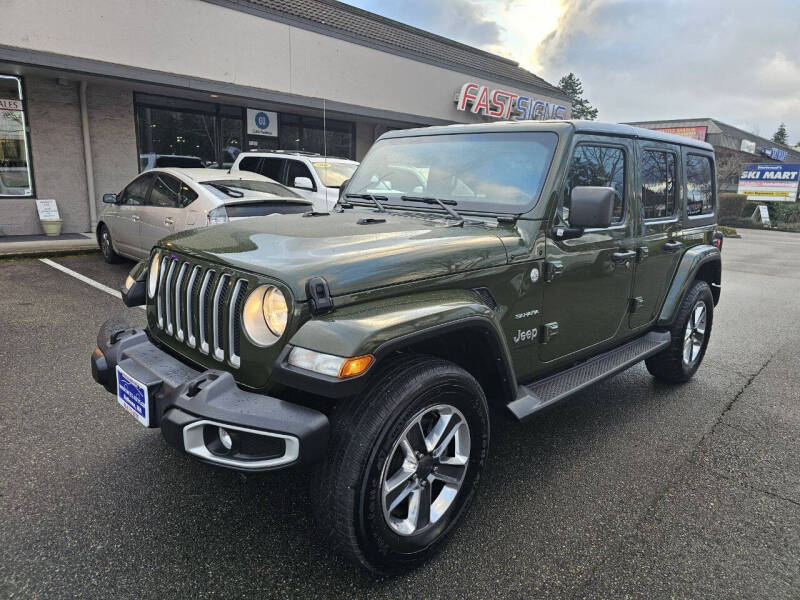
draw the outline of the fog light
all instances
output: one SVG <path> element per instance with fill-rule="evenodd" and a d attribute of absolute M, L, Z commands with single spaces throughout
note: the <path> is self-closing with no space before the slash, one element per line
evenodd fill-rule
<path fill-rule="evenodd" d="M 231 436 L 225 428 L 219 427 L 218 430 L 218 436 L 221 443 L 224 448 L 228 450 L 232 450 L 233 442 Z"/>

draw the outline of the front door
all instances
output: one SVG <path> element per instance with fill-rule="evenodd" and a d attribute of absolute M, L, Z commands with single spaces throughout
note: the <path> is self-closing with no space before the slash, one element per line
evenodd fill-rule
<path fill-rule="evenodd" d="M 153 176 L 149 173 L 145 173 L 137 178 L 126 187 L 118 200 L 117 213 L 111 228 L 111 234 L 117 249 L 128 255 L 135 256 L 140 256 L 139 246 L 140 242 L 140 226 L 142 215 L 142 211 L 146 202 Z"/>
<path fill-rule="evenodd" d="M 630 140 L 598 136 L 579 136 L 573 149 L 571 161 L 562 190 L 562 196 L 547 230 L 546 249 L 546 279 L 543 304 L 543 329 L 540 347 L 540 359 L 545 362 L 578 355 L 583 351 L 627 333 L 627 318 L 635 257 L 633 233 L 634 222 L 631 205 L 634 143 Z M 609 228 L 586 230 L 578 239 L 560 240 L 558 231 L 569 224 L 569 206 L 571 190 L 576 186 L 611 186 L 617 191 L 612 224 Z"/>
<path fill-rule="evenodd" d="M 648 325 L 655 320 L 684 250 L 684 243 L 681 238 L 680 180 L 678 176 L 680 161 L 680 148 L 675 145 L 642 140 L 637 143 L 640 163 L 637 199 L 640 203 L 640 233 L 636 241 L 637 260 L 631 313 L 629 319 L 630 328 L 634 329 Z"/>

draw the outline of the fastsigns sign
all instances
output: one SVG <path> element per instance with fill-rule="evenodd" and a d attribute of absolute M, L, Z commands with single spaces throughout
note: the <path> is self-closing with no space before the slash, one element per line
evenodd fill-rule
<path fill-rule="evenodd" d="M 467 82 L 462 87 L 456 99 L 457 109 L 461 111 L 469 111 L 473 113 L 499 119 L 528 120 L 561 119 L 566 118 L 567 106 L 547 102 L 500 89 L 491 89 L 487 86 L 472 82 Z"/>

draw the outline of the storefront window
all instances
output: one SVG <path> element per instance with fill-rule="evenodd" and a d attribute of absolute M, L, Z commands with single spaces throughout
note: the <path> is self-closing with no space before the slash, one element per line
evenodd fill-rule
<path fill-rule="evenodd" d="M 22 85 L 20 78 L 12 76 L 0 75 L 0 197 L 33 197 L 33 188 L 30 159 L 30 153 L 23 102 Z"/>
<path fill-rule="evenodd" d="M 137 94 L 135 99 L 136 121 L 141 171 L 160 166 L 230 168 L 240 153 L 246 148 L 253 150 L 295 150 L 319 153 L 334 157 L 352 158 L 355 153 L 355 128 L 352 122 L 328 119 L 323 126 L 323 118 L 280 113 L 278 120 L 278 137 L 250 136 L 245 140 L 245 107 L 233 106 L 143 94 Z"/>

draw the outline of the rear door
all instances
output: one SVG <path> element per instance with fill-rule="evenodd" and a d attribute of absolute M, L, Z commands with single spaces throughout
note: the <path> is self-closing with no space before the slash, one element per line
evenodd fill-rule
<path fill-rule="evenodd" d="M 165 173 L 156 172 L 151 192 L 147 204 L 142 210 L 142 215 L 140 241 L 142 253 L 148 254 L 154 245 L 162 238 L 176 231 L 176 226 L 183 230 L 185 223 L 185 212 L 180 206 L 180 195 L 182 182 L 176 178 Z"/>
<path fill-rule="evenodd" d="M 600 136 L 577 136 L 561 197 L 554 216 L 546 231 L 546 282 L 543 301 L 543 333 L 539 351 L 541 361 L 546 362 L 578 354 L 604 342 L 610 342 L 627 332 L 627 319 L 635 253 L 633 249 L 634 216 L 631 205 L 635 143 L 629 139 Z M 613 222 L 609 228 L 586 230 L 581 237 L 565 240 L 559 238 L 558 230 L 569 223 L 570 194 L 574 186 L 608 186 L 617 190 Z"/>
<path fill-rule="evenodd" d="M 140 228 L 143 210 L 146 204 L 153 178 L 152 173 L 146 173 L 134 179 L 123 191 L 118 204 L 118 212 L 111 226 L 111 235 L 118 249 L 126 254 L 138 257 L 143 256 L 140 247 Z"/>
<path fill-rule="evenodd" d="M 699 148 L 683 146 L 681 149 L 683 166 L 683 191 L 685 200 L 684 204 L 683 229 L 681 233 L 681 239 L 686 249 L 698 244 L 703 243 L 717 219 L 716 210 L 716 198 L 717 192 L 715 166 L 713 153 Z"/>
<path fill-rule="evenodd" d="M 676 145 L 639 139 L 637 143 L 639 160 L 636 196 L 638 207 L 638 234 L 636 242 L 637 257 L 634 276 L 634 285 L 629 322 L 632 329 L 647 325 L 655 320 L 668 288 L 683 253 L 682 229 L 681 182 L 679 177 L 681 158 L 680 148 Z"/>

